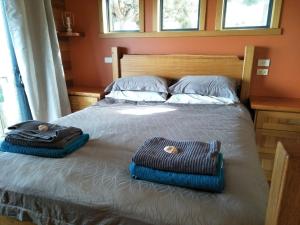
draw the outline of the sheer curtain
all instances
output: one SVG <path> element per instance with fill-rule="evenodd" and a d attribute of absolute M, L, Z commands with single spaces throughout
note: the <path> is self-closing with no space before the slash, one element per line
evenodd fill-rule
<path fill-rule="evenodd" d="M 46 121 L 51 121 L 70 113 L 70 108 L 62 64 L 56 32 L 51 4 L 51 0 L 0 0 L 3 5 L 5 13 L 5 18 L 8 25 L 8 29 L 11 39 L 17 62 L 24 85 L 32 115 L 34 119 Z"/>
<path fill-rule="evenodd" d="M 1 51 L 0 56 L 0 133 L 3 133 L 4 129 L 9 125 L 20 122 L 25 120 L 32 119 L 31 113 L 29 107 L 27 99 L 21 79 L 19 72 L 18 66 L 16 62 L 16 58 L 13 50 L 11 40 L 7 29 L 7 25 L 3 8 L 1 3 L 0 6 L 0 47 Z"/>

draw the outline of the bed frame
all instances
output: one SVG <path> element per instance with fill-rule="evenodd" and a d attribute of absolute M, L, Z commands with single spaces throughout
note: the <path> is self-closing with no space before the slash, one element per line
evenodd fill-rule
<path fill-rule="evenodd" d="M 145 75 L 150 74 L 172 79 L 178 79 L 185 75 L 213 75 L 217 74 L 232 77 L 240 81 L 241 86 L 240 99 L 243 103 L 249 99 L 250 89 L 250 85 L 254 56 L 254 46 L 245 46 L 244 56 L 240 57 L 233 55 L 147 55 L 134 55 L 124 54 L 126 49 L 115 47 L 112 48 L 113 70 L 113 79 L 116 80 L 116 78 L 137 75 Z M 296 225 L 300 224 L 300 193 L 298 190 L 300 186 L 300 154 L 296 153 L 300 150 L 295 146 L 289 146 L 285 149 L 282 144 L 279 144 L 276 153 L 271 187 L 270 192 L 265 225 Z M 6 217 L 0 216 L 0 225 L 34 225 L 29 222 L 20 222 Z"/>
<path fill-rule="evenodd" d="M 179 79 L 185 75 L 225 75 L 234 78 L 239 81 L 241 86 L 240 95 L 240 100 L 244 102 L 249 99 L 253 60 L 254 56 L 254 46 L 246 46 L 243 58 L 241 58 L 235 55 L 136 55 L 122 54 L 127 50 L 119 47 L 112 47 L 113 71 L 113 79 L 115 80 L 121 77 L 140 75 L 156 75 L 170 79 Z"/>

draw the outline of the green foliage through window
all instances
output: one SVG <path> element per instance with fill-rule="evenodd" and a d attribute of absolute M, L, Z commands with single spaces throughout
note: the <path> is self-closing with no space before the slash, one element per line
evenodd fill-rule
<path fill-rule="evenodd" d="M 259 0 L 243 0 L 243 4 L 250 6 L 251 5 L 255 4 L 259 2 Z M 236 0 L 234 0 L 227 0 L 227 2 L 232 2 Z"/>
<path fill-rule="evenodd" d="M 243 1 L 244 3 L 245 4 L 249 6 L 255 4 L 257 4 L 259 0 L 245 0 Z"/>
<path fill-rule="evenodd" d="M 199 13 L 200 1 L 198 0 L 162 0 L 160 1 L 161 7 L 161 30 L 195 30 L 199 29 Z"/>
<path fill-rule="evenodd" d="M 107 0 L 108 13 L 109 19 L 109 29 L 111 32 L 120 31 L 139 31 L 139 22 L 140 24 L 139 17 L 139 0 Z"/>
<path fill-rule="evenodd" d="M 2 89 L 1 84 L 0 87 L 0 103 L 3 102 L 4 102 L 3 90 Z"/>

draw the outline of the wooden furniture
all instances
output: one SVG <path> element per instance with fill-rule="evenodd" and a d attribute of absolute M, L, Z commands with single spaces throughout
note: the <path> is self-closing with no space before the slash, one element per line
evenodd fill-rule
<path fill-rule="evenodd" d="M 266 217 L 266 221 L 265 225 L 300 225 L 300 193 L 299 189 L 300 185 L 300 145 L 295 143 L 283 142 L 283 144 L 279 142 L 277 146 L 274 168 L 272 176 L 272 182 L 270 191 L 269 195 L 269 199 Z"/>
<path fill-rule="evenodd" d="M 146 75 L 144 74 L 158 75 L 165 78 L 178 79 L 185 75 L 213 75 L 220 74 L 234 78 L 240 81 L 241 87 L 241 91 L 240 98 L 242 102 L 246 101 L 249 97 L 251 74 L 252 76 L 252 69 L 254 53 L 254 46 L 246 46 L 242 59 L 235 55 L 134 55 L 122 54 L 122 48 L 116 47 L 112 47 L 113 69 L 113 78 L 114 80 L 122 76 L 123 77 L 137 75 Z"/>
<path fill-rule="evenodd" d="M 145 55 L 122 55 L 120 48 L 113 47 L 113 74 L 114 80 L 122 76 L 126 76 L 149 73 L 150 74 L 155 74 L 171 78 L 179 78 L 183 75 L 188 74 L 214 74 L 217 72 L 220 74 L 230 75 L 241 80 L 242 88 L 241 99 L 246 100 L 249 95 L 250 81 L 253 61 L 254 47 L 248 46 L 245 50 L 245 54 L 243 60 L 235 56 L 211 56 L 171 55 L 157 55 L 153 56 Z M 298 150 L 300 146 L 292 147 L 287 146 L 286 151 L 283 147 L 279 147 L 276 153 L 274 168 L 273 180 L 271 187 L 266 219 L 266 225 L 286 225 L 299 224 L 299 207 L 298 202 L 300 202 L 298 189 L 300 185 L 300 170 L 299 168 L 300 162 Z M 272 121 L 280 121 L 280 125 L 296 127 L 294 117 L 288 117 L 287 119 L 271 120 Z M 287 101 L 281 101 L 281 106 L 279 108 L 273 104 L 273 110 L 283 111 L 287 106 L 282 103 Z M 289 108 L 294 104 L 290 103 L 288 108 L 290 113 L 298 115 L 299 111 L 295 107 Z M 9 224 L 7 217 L 0 216 L 0 225 L 5 224 Z M 27 223 L 14 222 L 14 224 L 31 225 L 31 223 Z M 154 69 L 148 66 L 148 62 L 155 67 Z M 268 111 L 268 108 L 262 108 L 261 111 Z M 300 106 L 296 102 L 294 106 Z M 230 68 L 228 64 L 235 68 Z M 282 122 L 287 120 L 291 122 Z M 210 64 L 209 68 L 206 64 Z"/>
<path fill-rule="evenodd" d="M 69 33 L 64 31 L 66 30 L 63 24 L 62 15 L 66 10 L 66 5 L 65 0 L 51 0 L 53 12 L 54 19 L 56 27 L 59 44 L 62 61 L 65 75 L 65 80 L 68 87 L 71 87 L 73 83 L 73 75 L 71 57 L 70 38 L 84 37 L 86 33 L 82 32 L 75 32 Z"/>
<path fill-rule="evenodd" d="M 85 35 L 85 33 L 83 32 L 70 32 L 72 33 L 68 32 L 57 32 L 58 37 L 84 37 Z"/>
<path fill-rule="evenodd" d="M 73 81 L 72 69 L 71 56 L 71 51 L 69 38 L 58 35 L 58 38 L 60 50 L 65 76 L 66 83 L 68 87 L 72 85 Z M 64 32 L 65 30 L 64 25 L 63 27 L 62 14 L 65 10 L 66 12 L 66 7 L 65 0 L 53 0 L 51 1 L 52 5 L 54 18 L 57 32 Z"/>
<path fill-rule="evenodd" d="M 17 219 L 1 216 L 0 217 L 0 225 L 36 225 L 31 222 L 25 221 L 27 222 L 23 222 L 16 220 Z"/>
<path fill-rule="evenodd" d="M 275 152 L 278 141 L 285 141 L 291 143 L 300 144 L 300 99 L 275 98 L 267 97 L 251 97 L 251 107 L 256 110 L 255 117 L 256 140 L 258 148 L 259 155 L 261 160 L 262 167 L 265 173 L 268 180 L 271 181 L 274 162 Z"/>
<path fill-rule="evenodd" d="M 68 88 L 68 91 L 71 108 L 72 112 L 78 111 L 91 105 L 94 104 L 102 98 L 104 97 L 104 88 L 98 88 L 78 87 L 70 87 L 72 88 Z"/>

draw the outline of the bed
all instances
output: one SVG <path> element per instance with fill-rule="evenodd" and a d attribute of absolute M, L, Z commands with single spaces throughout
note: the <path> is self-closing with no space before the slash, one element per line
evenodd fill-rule
<path fill-rule="evenodd" d="M 243 104 L 227 105 L 191 105 L 114 103 L 103 100 L 95 105 L 57 120 L 57 124 L 77 126 L 90 134 L 91 140 L 85 147 L 63 159 L 50 159 L 7 153 L 0 153 L 0 216 L 0 221 L 6 221 L 7 216 L 23 221 L 29 220 L 36 224 L 160 224 L 241 225 L 264 224 L 268 199 L 268 185 L 262 171 L 256 150 L 253 125 L 249 112 Z M 225 193 L 216 194 L 172 186 L 131 179 L 128 168 L 133 153 L 148 137 L 161 136 L 172 139 L 197 140 L 207 141 L 215 139 L 221 140 L 225 163 Z M 156 74 L 168 78 L 177 79 L 186 74 L 220 74 L 232 77 L 240 81 L 240 100 L 245 103 L 249 96 L 254 50 L 253 46 L 247 46 L 243 57 L 232 56 L 196 55 L 133 55 L 123 54 L 124 49 L 116 47 L 112 49 L 114 78 L 143 74 Z"/>

